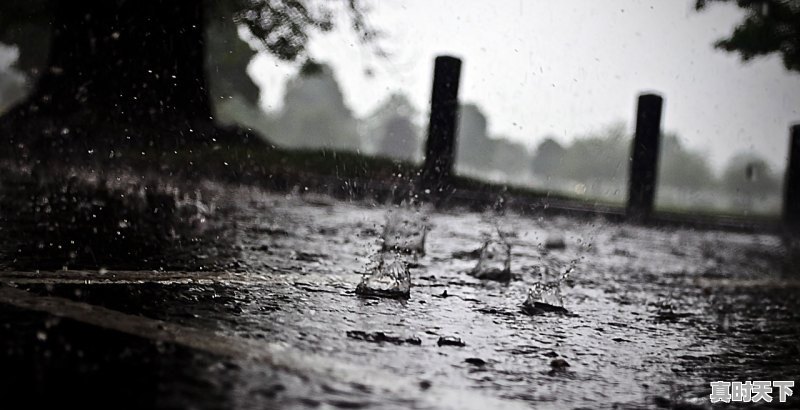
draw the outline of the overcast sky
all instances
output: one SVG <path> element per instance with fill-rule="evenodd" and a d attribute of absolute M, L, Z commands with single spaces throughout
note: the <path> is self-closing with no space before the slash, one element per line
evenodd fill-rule
<path fill-rule="evenodd" d="M 689 146 L 707 152 L 716 168 L 738 151 L 755 151 L 782 168 L 787 153 L 789 123 L 800 122 L 800 75 L 785 71 L 777 56 L 742 64 L 737 56 L 713 49 L 712 42 L 730 32 L 743 13 L 732 5 L 717 5 L 701 13 L 694 12 L 693 1 L 663 0 L 554 0 L 426 0 L 371 1 L 370 21 L 387 34 L 382 44 L 393 55 L 384 61 L 359 44 L 347 28 L 313 38 L 310 45 L 312 56 L 333 66 L 348 103 L 357 115 L 365 115 L 392 92 L 402 90 L 423 113 L 429 104 L 433 58 L 443 53 L 463 58 L 461 100 L 479 104 L 489 118 L 491 135 L 503 135 L 533 147 L 547 135 L 553 135 L 564 142 L 617 121 L 625 121 L 632 130 L 636 96 L 643 91 L 657 91 L 665 97 L 664 130 L 678 132 Z M 251 64 L 250 73 L 262 87 L 262 102 L 266 109 L 279 109 L 284 82 L 298 67 L 281 63 L 268 55 L 259 55 Z M 371 67 L 373 76 L 364 74 Z"/>

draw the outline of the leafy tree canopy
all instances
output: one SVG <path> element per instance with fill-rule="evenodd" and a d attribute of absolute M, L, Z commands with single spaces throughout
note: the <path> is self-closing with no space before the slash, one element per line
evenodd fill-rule
<path fill-rule="evenodd" d="M 211 19 L 224 18 L 230 19 L 247 28 L 251 35 L 262 44 L 265 50 L 283 60 L 293 60 L 306 54 L 306 48 L 309 37 L 314 31 L 327 32 L 333 29 L 337 13 L 345 12 L 354 31 L 364 43 L 372 45 L 379 54 L 384 54 L 374 41 L 382 35 L 368 21 L 366 8 L 361 0 L 342 0 L 336 1 L 314 0 L 205 0 L 206 16 Z M 1 1 L 0 8 L 0 41 L 10 44 L 30 43 L 32 30 L 39 31 L 48 27 L 53 17 L 53 6 L 57 0 Z M 40 53 L 47 48 L 39 45 L 32 47 L 26 47 L 20 58 L 19 66 L 23 69 L 27 69 L 29 59 L 42 60 Z M 133 0 L 116 0 L 120 3 Z M 39 41 L 39 36 L 34 36 Z"/>
<path fill-rule="evenodd" d="M 629 155 L 631 138 L 627 131 L 624 123 L 617 123 L 609 126 L 605 129 L 582 136 L 573 141 L 564 154 L 560 169 L 562 178 L 578 181 L 590 181 L 599 180 L 624 182 L 627 175 L 627 167 Z"/>
<path fill-rule="evenodd" d="M 661 157 L 659 161 L 659 184 L 680 188 L 696 190 L 707 189 L 715 184 L 714 176 L 703 154 L 687 148 L 676 133 L 669 132 L 664 134 L 661 143 Z"/>
<path fill-rule="evenodd" d="M 776 53 L 781 55 L 784 66 L 789 70 L 800 71 L 800 1 L 796 0 L 696 0 L 696 9 L 700 10 L 704 9 L 711 3 L 734 3 L 746 11 L 746 16 L 735 28 L 733 32 L 726 38 L 721 39 L 715 43 L 715 47 L 731 52 L 738 52 L 744 61 L 748 61 L 755 57 Z"/>
<path fill-rule="evenodd" d="M 557 176 L 558 171 L 566 150 L 553 136 L 548 136 L 539 144 L 536 150 L 531 163 L 531 169 L 534 174 L 541 176 L 550 177 Z"/>
<path fill-rule="evenodd" d="M 488 135 L 488 122 L 487 118 L 480 108 L 476 104 L 468 103 L 461 106 L 458 115 L 456 158 L 457 163 L 468 167 L 477 169 L 485 167 L 487 163 L 491 161 L 492 154 L 490 141 Z"/>
<path fill-rule="evenodd" d="M 729 191 L 745 195 L 765 195 L 771 193 L 777 193 L 780 188 L 780 181 L 778 176 L 774 174 L 766 160 L 752 153 L 739 153 L 730 159 L 724 170 L 722 177 L 722 181 L 723 187 Z"/>
<path fill-rule="evenodd" d="M 356 121 L 350 109 L 345 103 L 343 94 L 331 67 L 326 64 L 306 62 L 298 74 L 287 82 L 283 103 L 283 108 L 276 120 L 274 132 L 270 133 L 278 142 L 289 146 L 306 148 L 323 146 L 331 148 L 355 151 L 361 146 Z"/>
<path fill-rule="evenodd" d="M 373 153 L 399 159 L 406 159 L 417 160 L 421 155 L 422 142 L 420 129 L 412 121 L 417 114 L 417 110 L 405 94 L 394 92 L 387 98 L 371 113 L 362 120 L 362 127 L 364 138 L 362 145 L 362 152 Z"/>
<path fill-rule="evenodd" d="M 333 28 L 337 7 L 343 7 L 348 12 L 352 28 L 364 43 L 372 43 L 381 34 L 368 23 L 365 12 L 365 8 L 361 0 L 344 0 L 340 2 L 305 0 L 228 0 L 237 6 L 238 10 L 235 15 L 235 20 L 247 27 L 251 34 L 262 43 L 266 50 L 282 60 L 293 60 L 305 53 L 309 36 L 313 30 L 328 32 Z"/>

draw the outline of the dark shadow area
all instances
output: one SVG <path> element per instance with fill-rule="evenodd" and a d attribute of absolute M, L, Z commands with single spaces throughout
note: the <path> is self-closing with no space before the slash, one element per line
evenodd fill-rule
<path fill-rule="evenodd" d="M 198 398 L 202 397 L 207 409 L 227 403 L 227 390 L 208 378 L 217 365 L 222 370 L 236 367 L 223 359 L 182 347 L 151 341 L 48 315 L 0 305 L 0 316 L 4 325 L 0 327 L 0 349 L 9 353 L 0 355 L 0 393 L 6 408 L 53 408 L 67 406 L 79 406 L 83 408 L 112 408 L 129 409 L 158 408 L 180 408 L 188 401 L 199 403 Z"/>
<path fill-rule="evenodd" d="M 23 285 L 22 288 L 43 296 L 55 296 L 99 306 L 126 313 L 143 316 L 168 322 L 214 330 L 218 330 L 223 321 L 235 320 L 253 297 L 251 289 L 239 289 L 221 284 L 203 285 L 192 285 L 173 283 L 151 283 L 109 284 L 90 286 L 72 284 Z M 264 312 L 280 309 L 280 299 L 260 307 Z"/>
<path fill-rule="evenodd" d="M 216 204 L 215 193 L 197 184 L 164 180 L 157 177 L 137 178 L 125 173 L 99 175 L 73 171 L 61 177 L 32 172 L 13 172 L 6 168 L 2 173 L 0 188 L 0 229 L 3 233 L 0 248 L 4 261 L 0 264 L 11 269 L 28 270 L 92 269 L 196 270 L 226 268 L 236 256 L 224 220 L 228 210 Z"/>

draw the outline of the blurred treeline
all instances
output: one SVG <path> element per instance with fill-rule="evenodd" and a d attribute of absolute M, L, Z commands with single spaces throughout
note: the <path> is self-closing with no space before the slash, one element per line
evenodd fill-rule
<path fill-rule="evenodd" d="M 281 108 L 273 112 L 263 111 L 259 103 L 260 90 L 247 73 L 247 66 L 257 51 L 240 37 L 237 25 L 224 14 L 209 17 L 207 40 L 207 66 L 211 93 L 215 102 L 215 119 L 221 123 L 238 124 L 258 132 L 274 144 L 288 148 L 321 148 L 359 152 L 363 154 L 415 162 L 422 160 L 425 129 L 425 107 L 415 107 L 403 93 L 392 94 L 367 115 L 359 118 L 348 108 L 333 69 L 324 63 L 306 61 L 294 76 L 287 79 Z M 494 181 L 565 193 L 581 198 L 616 203 L 625 202 L 631 133 L 625 123 L 615 123 L 585 135 L 557 137 L 546 135 L 536 147 L 529 147 L 501 136 L 489 135 L 488 119 L 477 104 L 465 103 L 460 111 L 456 168 L 460 173 Z M 664 208 L 692 208 L 720 212 L 747 212 L 775 214 L 780 211 L 781 171 L 756 155 L 744 152 L 730 159 L 722 169 L 715 172 L 708 162 L 706 153 L 690 149 L 676 133 L 666 132 L 662 140 L 657 206 Z M 47 35 L 24 36 L 17 32 L 0 33 L 0 114 L 22 99 L 35 81 L 47 44 Z M 34 53 L 20 53 L 32 48 L 39 50 Z"/>
<path fill-rule="evenodd" d="M 741 152 L 729 159 L 720 170 L 715 170 L 710 166 L 708 153 L 689 148 L 676 132 L 666 131 L 662 137 L 658 173 L 657 206 L 666 209 L 690 208 L 721 212 L 776 214 L 780 212 L 782 179 L 781 170 L 772 168 L 766 160 L 750 152 Z M 624 123 L 615 123 L 595 132 L 575 137 L 571 143 L 562 143 L 553 137 L 547 137 L 536 147 L 531 156 L 531 171 L 536 184 L 560 191 L 569 191 L 576 195 L 613 202 L 623 202 L 627 194 L 628 162 L 631 143 L 633 136 Z"/>
<path fill-rule="evenodd" d="M 400 160 L 419 162 L 422 157 L 425 131 L 424 117 L 405 95 L 397 93 L 389 96 L 364 118 L 357 118 L 346 105 L 332 68 L 324 64 L 308 63 L 296 75 L 288 80 L 282 106 L 278 111 L 268 113 L 238 97 L 221 100 L 218 110 L 219 119 L 245 125 L 265 135 L 275 144 L 295 148 L 327 148 L 353 151 Z M 488 180 L 550 190 L 585 198 L 620 203 L 625 200 L 630 146 L 632 134 L 624 123 L 614 123 L 590 134 L 574 136 L 568 144 L 553 136 L 546 137 L 533 149 L 504 137 L 489 134 L 487 117 L 477 104 L 463 104 L 460 111 L 456 168 L 460 173 Z M 771 213 L 779 213 L 781 177 L 764 159 L 750 153 L 741 153 L 733 157 L 721 171 L 715 172 L 709 164 L 706 153 L 690 149 L 675 132 L 665 132 L 662 141 L 659 175 L 658 205 L 665 208 L 701 208 L 709 211 Z"/>

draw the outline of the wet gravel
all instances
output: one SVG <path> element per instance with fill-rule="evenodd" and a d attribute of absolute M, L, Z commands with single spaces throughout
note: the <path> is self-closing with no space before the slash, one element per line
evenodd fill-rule
<path fill-rule="evenodd" d="M 434 393 L 434 386 L 539 408 L 635 408 L 665 406 L 708 407 L 709 381 L 800 380 L 800 277 L 786 262 L 781 239 L 768 235 L 749 235 L 685 229 L 656 229 L 608 223 L 601 219 L 535 218 L 510 214 L 499 216 L 456 210 L 426 213 L 431 225 L 424 254 L 412 267 L 412 287 L 410 300 L 362 298 L 353 292 L 372 257 L 380 248 L 379 237 L 389 205 L 337 202 L 314 196 L 268 194 L 250 189 L 235 189 L 220 200 L 237 211 L 228 213 L 231 246 L 238 256 L 230 272 L 209 281 L 163 283 L 156 273 L 142 283 L 89 280 L 82 283 L 18 281 L 17 286 L 39 294 L 55 295 L 226 335 L 284 345 L 303 352 L 382 371 L 419 385 L 419 391 L 401 401 L 389 400 L 366 378 L 361 386 L 333 396 L 325 391 L 326 380 L 312 377 L 297 383 L 280 382 L 282 376 L 259 378 L 253 375 L 275 371 L 246 361 L 225 367 L 221 373 L 176 371 L 170 384 L 203 382 L 207 389 L 170 389 L 169 402 L 197 403 L 197 407 L 253 408 L 270 403 L 310 408 L 425 407 L 419 398 Z M 482 281 L 470 275 L 485 235 L 498 227 L 512 234 L 511 282 Z M 529 290 L 545 269 L 554 275 L 572 270 L 561 291 L 568 313 L 550 312 L 531 316 L 519 309 Z M 181 359 L 189 367 L 207 368 L 220 359 L 204 357 L 203 366 Z M 800 406 L 799 398 L 790 398 L 786 406 Z"/>

